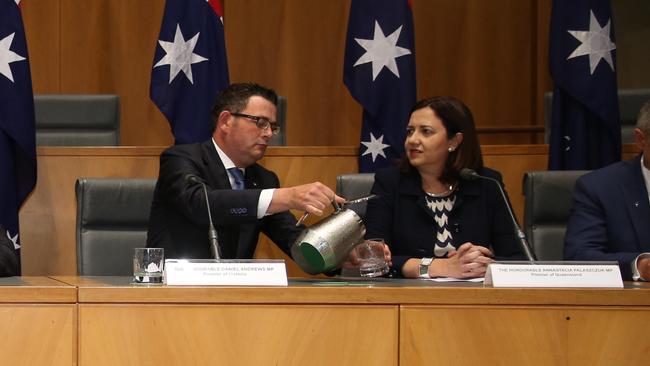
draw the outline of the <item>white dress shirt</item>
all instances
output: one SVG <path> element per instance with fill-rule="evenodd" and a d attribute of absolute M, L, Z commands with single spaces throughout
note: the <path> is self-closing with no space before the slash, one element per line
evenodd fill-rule
<path fill-rule="evenodd" d="M 264 217 L 267 213 L 268 208 L 270 205 L 275 189 L 262 189 L 258 202 L 257 209 L 257 219 Z M 241 170 L 245 173 L 245 168 L 236 167 L 232 161 L 225 153 L 217 144 L 213 138 L 212 140 L 213 144 L 228 174 L 229 179 L 231 187 L 234 187 L 235 183 L 235 179 L 232 175 L 227 169 L 233 168 L 237 168 Z"/>

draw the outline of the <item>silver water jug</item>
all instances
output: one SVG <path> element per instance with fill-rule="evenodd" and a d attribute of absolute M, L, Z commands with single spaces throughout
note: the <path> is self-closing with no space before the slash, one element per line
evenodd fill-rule
<path fill-rule="evenodd" d="M 305 229 L 298 238 L 291 248 L 292 257 L 303 270 L 310 274 L 317 274 L 327 272 L 336 268 L 345 261 L 351 249 L 363 240 L 366 229 L 360 216 L 351 209 L 343 209 L 335 205 L 335 210 L 332 215 Z"/>

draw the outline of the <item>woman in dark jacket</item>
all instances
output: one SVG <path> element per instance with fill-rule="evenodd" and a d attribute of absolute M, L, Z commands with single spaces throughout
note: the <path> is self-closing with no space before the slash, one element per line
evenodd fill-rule
<path fill-rule="evenodd" d="M 385 169 L 377 172 L 372 190 L 380 198 L 369 201 L 365 218 L 368 238 L 383 238 L 390 248 L 394 267 L 402 277 L 444 277 L 467 278 L 483 276 L 487 266 L 495 257 L 508 258 L 522 258 L 506 207 L 494 182 L 480 179 L 468 180 L 460 178 L 460 171 L 466 167 L 478 173 L 501 181 L 501 174 L 484 166 L 471 111 L 461 101 L 451 97 L 435 97 L 420 101 L 413 107 L 408 124 L 405 145 L 406 156 L 399 167 Z"/>

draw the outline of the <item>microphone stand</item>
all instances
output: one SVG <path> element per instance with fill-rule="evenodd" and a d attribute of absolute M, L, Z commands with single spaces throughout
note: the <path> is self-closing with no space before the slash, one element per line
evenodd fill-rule
<path fill-rule="evenodd" d="M 204 192 L 209 221 L 209 228 L 208 235 L 210 243 L 210 251 L 213 259 L 221 259 L 220 249 L 218 241 L 218 237 L 217 232 L 213 224 L 207 189 L 203 179 L 200 178 L 195 175 L 190 174 L 186 176 L 186 181 L 196 184 L 196 183 L 201 184 Z"/>
<path fill-rule="evenodd" d="M 499 181 L 490 177 L 480 175 L 472 169 L 465 168 L 460 171 L 461 178 L 472 180 L 479 178 L 489 180 L 496 184 L 502 197 L 502 198 L 506 205 L 509 216 L 513 225 L 513 228 L 521 248 L 527 260 L 533 262 L 537 260 L 531 249 L 524 233 L 519 226 L 516 220 L 509 202 Z"/>

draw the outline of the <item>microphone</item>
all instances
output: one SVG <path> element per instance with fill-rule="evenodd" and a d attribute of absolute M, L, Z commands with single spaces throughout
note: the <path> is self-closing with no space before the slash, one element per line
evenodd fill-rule
<path fill-rule="evenodd" d="M 485 179 L 494 182 L 498 187 L 503 200 L 505 203 L 511 220 L 513 225 L 513 228 L 517 237 L 521 248 L 528 261 L 533 262 L 537 260 L 530 248 L 525 235 L 519 226 L 514 216 L 511 206 L 499 181 L 493 178 L 481 175 L 480 175 L 475 171 L 468 168 L 464 168 L 459 173 L 460 177 L 466 180 Z"/>
<path fill-rule="evenodd" d="M 206 184 L 205 185 L 205 180 L 193 174 L 187 174 L 185 177 L 185 182 L 192 185 L 197 184 L 201 184 L 205 195 L 207 209 L 209 221 L 209 229 L 208 234 L 210 242 L 210 248 L 211 254 L 214 259 L 221 259 L 217 232 L 213 224 L 210 207 Z"/>

